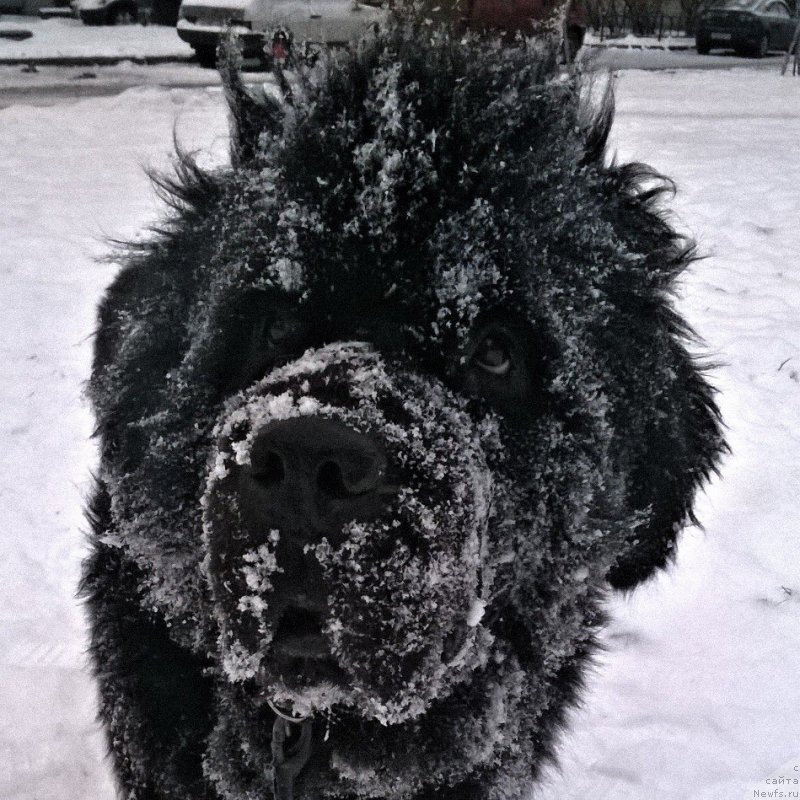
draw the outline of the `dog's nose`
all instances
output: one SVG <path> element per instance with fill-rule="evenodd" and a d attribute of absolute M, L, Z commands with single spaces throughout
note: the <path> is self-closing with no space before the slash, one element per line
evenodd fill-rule
<path fill-rule="evenodd" d="M 390 491 L 385 482 L 387 460 L 383 449 L 378 441 L 337 421 L 318 417 L 300 417 L 269 423 L 257 433 L 252 446 L 242 499 L 244 512 L 250 520 L 259 519 L 271 527 L 331 534 L 345 522 L 356 519 L 362 521 L 372 518 L 381 510 L 383 497 Z"/>

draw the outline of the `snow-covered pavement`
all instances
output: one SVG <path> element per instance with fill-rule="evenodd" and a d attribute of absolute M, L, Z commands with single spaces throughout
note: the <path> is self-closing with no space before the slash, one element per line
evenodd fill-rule
<path fill-rule="evenodd" d="M 680 190 L 675 203 L 681 226 L 694 234 L 707 258 L 693 266 L 677 302 L 707 342 L 705 352 L 721 365 L 713 371 L 733 451 L 697 509 L 706 530 L 685 533 L 676 568 L 630 597 L 613 599 L 605 652 L 561 748 L 561 773 L 553 772 L 541 800 L 737 800 L 777 788 L 764 780 L 774 773 L 800 779 L 800 460 L 800 159 L 800 80 L 762 70 L 739 69 L 726 71 L 624 72 L 618 80 L 618 113 L 613 135 L 620 159 L 644 159 L 675 178 Z M 80 393 L 89 365 L 94 305 L 116 267 L 95 260 L 109 249 L 103 237 L 131 237 L 158 213 L 141 166 L 167 164 L 173 131 L 190 147 L 208 151 L 208 164 L 225 158 L 227 125 L 219 88 L 144 89 L 47 108 L 13 106 L 0 111 L 0 272 L 0 775 L 0 800 L 110 800 L 114 796 L 93 717 L 93 688 L 85 669 L 83 619 L 74 595 L 85 527 L 81 515 L 94 457 L 90 416 Z"/>
<path fill-rule="evenodd" d="M 114 797 L 102 760 L 102 743 L 94 725 L 93 688 L 85 673 L 83 619 L 74 597 L 85 528 L 81 511 L 95 454 L 90 439 L 92 424 L 80 393 L 88 371 L 95 303 L 115 269 L 96 260 L 109 249 L 104 237 L 131 237 L 155 214 L 155 203 L 142 168 L 145 163 L 166 166 L 174 125 L 185 142 L 215 148 L 219 157 L 225 152 L 227 128 L 220 92 L 141 89 L 118 96 L 51 108 L 14 107 L 0 111 L 0 167 L 3 189 L 0 193 L 0 348 L 0 651 L 0 797 L 4 800 L 103 800 Z"/>
<path fill-rule="evenodd" d="M 562 772 L 541 800 L 600 798 L 612 800 L 744 800 L 779 787 L 764 780 L 777 772 L 798 782 L 781 784 L 785 797 L 800 796 L 800 504 L 800 163 L 794 154 L 800 130 L 800 80 L 746 70 L 722 72 L 623 73 L 618 84 L 618 114 L 613 136 L 621 159 L 644 159 L 674 178 L 680 188 L 675 205 L 684 228 L 693 233 L 707 259 L 697 263 L 686 277 L 679 305 L 706 341 L 706 353 L 721 366 L 713 372 L 732 450 L 717 479 L 697 506 L 705 531 L 691 530 L 683 538 L 676 567 L 662 578 L 610 607 L 614 621 L 605 638 L 609 653 L 601 659 L 582 712 L 564 742 Z"/>
<path fill-rule="evenodd" d="M 57 66 L 49 65 L 37 67 L 36 72 L 23 71 L 19 65 L 0 65 L 0 109 L 19 104 L 47 106 L 89 97 L 99 97 L 113 95 L 134 87 L 182 88 L 216 86 L 222 85 L 217 70 L 206 69 L 192 63 L 145 65 L 124 61 L 116 65 L 100 66 Z M 248 79 L 263 81 L 265 76 L 261 74 L 246 75 Z"/>
<path fill-rule="evenodd" d="M 78 19 L 62 18 L 43 20 L 33 17 L 3 15 L 0 28 L 5 31 L 28 31 L 33 36 L 19 41 L 0 37 L 0 62 L 11 60 L 48 60 L 89 58 L 108 59 L 124 58 L 129 59 L 158 59 L 187 60 L 193 56 L 193 49 L 180 39 L 174 27 L 151 25 L 87 26 Z"/>

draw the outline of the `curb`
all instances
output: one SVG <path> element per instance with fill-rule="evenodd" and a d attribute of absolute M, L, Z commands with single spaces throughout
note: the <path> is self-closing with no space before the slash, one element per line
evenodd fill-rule
<path fill-rule="evenodd" d="M 692 51 L 695 49 L 693 45 L 687 44 L 663 45 L 652 45 L 621 43 L 591 43 L 583 45 L 585 48 L 600 49 L 617 49 L 641 51 L 675 51 L 679 52 Z"/>
<path fill-rule="evenodd" d="M 105 66 L 116 65 L 123 62 L 129 62 L 141 65 L 153 65 L 169 63 L 193 63 L 194 55 L 140 56 L 119 56 L 57 56 L 0 58 L 0 65 L 13 66 L 23 66 L 27 65 L 42 66 L 65 66 L 69 67 L 88 66 Z"/>

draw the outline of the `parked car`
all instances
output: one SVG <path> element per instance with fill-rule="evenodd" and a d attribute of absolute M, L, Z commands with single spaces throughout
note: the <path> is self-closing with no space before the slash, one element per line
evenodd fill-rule
<path fill-rule="evenodd" d="M 389 6 L 382 7 L 381 0 L 183 0 L 180 7 L 177 31 L 180 38 L 192 46 L 200 63 L 206 66 L 215 66 L 216 50 L 221 33 L 229 28 L 239 37 L 244 57 L 262 56 L 269 36 L 269 50 L 266 56 L 284 57 L 294 41 L 328 45 L 346 44 L 357 39 L 374 24 L 384 19 Z"/>
<path fill-rule="evenodd" d="M 518 33 L 533 35 L 538 31 L 540 23 L 550 18 L 563 14 L 564 33 L 567 59 L 572 61 L 583 43 L 588 22 L 588 13 L 583 0 L 568 0 L 565 11 L 563 7 L 563 0 L 471 0 L 462 5 L 465 12 L 461 22 L 469 29 L 479 31 L 503 31 L 511 35 Z"/>
<path fill-rule="evenodd" d="M 732 49 L 739 55 L 765 56 L 770 50 L 786 50 L 791 44 L 797 21 L 783 0 L 727 0 L 706 10 L 699 18 L 696 30 L 696 48 L 698 53 L 705 54 L 716 48 Z"/>
<path fill-rule="evenodd" d="M 143 17 L 150 23 L 168 25 L 175 25 L 177 21 L 179 0 L 73 0 L 71 6 L 74 15 L 80 18 L 86 25 L 106 25 L 125 24 L 140 21 Z"/>
<path fill-rule="evenodd" d="M 215 66 L 217 45 L 222 32 L 230 27 L 238 36 L 244 57 L 263 56 L 267 44 L 266 57 L 283 58 L 293 46 L 293 42 L 303 42 L 313 45 L 342 45 L 356 40 L 373 25 L 384 20 L 396 0 L 182 0 L 177 27 L 179 37 L 193 46 L 201 65 Z M 449 14 L 447 2 L 440 4 L 431 1 L 431 16 L 461 23 L 468 29 L 531 33 L 535 32 L 537 23 L 558 12 L 562 0 L 472 0 L 463 6 L 454 6 L 466 12 L 456 20 Z M 586 27 L 586 11 L 582 0 L 570 0 L 565 21 L 565 36 L 568 43 L 567 56 L 571 61 L 581 45 Z"/>

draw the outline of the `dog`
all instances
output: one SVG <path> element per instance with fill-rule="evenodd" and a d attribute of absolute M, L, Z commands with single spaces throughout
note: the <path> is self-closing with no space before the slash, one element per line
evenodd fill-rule
<path fill-rule="evenodd" d="M 716 468 L 725 444 L 713 390 L 687 347 L 693 334 L 669 301 L 677 278 L 694 256 L 693 246 L 672 229 L 660 205 L 671 184 L 643 165 L 606 163 L 613 99 L 590 100 L 579 79 L 560 76 L 552 46 L 524 40 L 508 46 L 418 20 L 400 20 L 343 54 L 324 60 L 276 93 L 246 89 L 230 52 L 222 68 L 233 123 L 231 167 L 205 172 L 184 152 L 177 157 L 175 175 L 155 180 L 171 210 L 152 237 L 125 250 L 123 268 L 101 302 L 89 394 L 96 414 L 101 460 L 90 508 L 92 548 L 82 574 L 103 720 L 122 797 L 139 800 L 371 799 L 394 800 L 512 800 L 530 796 L 596 647 L 607 592 L 632 588 L 669 563 L 698 489 Z"/>

